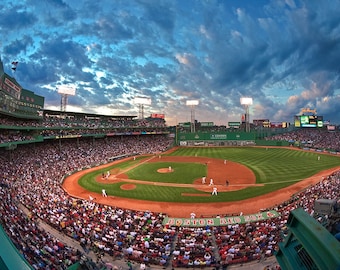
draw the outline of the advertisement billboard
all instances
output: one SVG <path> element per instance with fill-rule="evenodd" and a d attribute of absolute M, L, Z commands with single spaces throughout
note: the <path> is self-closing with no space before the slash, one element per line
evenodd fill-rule
<path fill-rule="evenodd" d="M 201 123 L 201 127 L 213 127 L 214 126 L 214 122 L 201 122 L 200 125 Z"/>
<path fill-rule="evenodd" d="M 228 126 L 231 127 L 235 128 L 239 128 L 241 124 L 240 122 L 228 122 Z"/>
<path fill-rule="evenodd" d="M 165 118 L 165 115 L 164 114 L 160 114 L 152 113 L 151 116 L 151 118 L 157 118 L 160 119 L 158 118 L 163 119 Z"/>
<path fill-rule="evenodd" d="M 264 127 L 264 124 L 268 125 L 267 128 L 269 125 L 270 122 L 269 119 L 253 119 L 253 125 L 259 127 Z"/>

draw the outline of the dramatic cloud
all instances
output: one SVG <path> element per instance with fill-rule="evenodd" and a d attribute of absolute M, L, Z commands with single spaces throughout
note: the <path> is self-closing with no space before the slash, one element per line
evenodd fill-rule
<path fill-rule="evenodd" d="M 37 1 L 27 0 L 20 3 L 4 0 L 0 12 L 0 28 L 2 35 L 0 54 L 7 73 L 14 77 L 25 88 L 45 97 L 45 108 L 59 110 L 60 99 L 56 89 L 61 85 L 70 84 L 76 86 L 76 96 L 69 98 L 66 110 L 116 115 L 138 115 L 138 107 L 133 101 L 136 96 L 151 97 L 152 106 L 145 106 L 145 116 L 154 113 L 165 113 L 168 124 L 172 125 L 178 122 L 190 121 L 190 109 L 184 104 L 190 99 L 200 100 L 194 112 L 198 121 L 227 125 L 227 121 L 240 121 L 244 109 L 240 103 L 240 97 L 252 97 L 254 102 L 250 109 L 251 119 L 268 118 L 272 121 L 284 121 L 293 122 L 293 116 L 306 106 L 315 110 L 333 123 L 339 124 L 340 114 L 340 2 L 331 0 L 320 1 L 308 0 L 269 0 L 247 1 L 230 0 L 226 1 L 210 0 L 151 0 L 79 1 L 61 0 Z M 11 69 L 12 60 L 20 62 L 14 74 Z"/>

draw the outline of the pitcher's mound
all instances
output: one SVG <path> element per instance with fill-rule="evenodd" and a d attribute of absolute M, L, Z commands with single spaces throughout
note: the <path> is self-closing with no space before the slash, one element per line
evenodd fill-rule
<path fill-rule="evenodd" d="M 174 171 L 173 169 L 168 170 L 170 169 L 168 168 L 160 168 L 162 169 L 158 169 L 157 172 L 160 173 L 170 173 Z"/>

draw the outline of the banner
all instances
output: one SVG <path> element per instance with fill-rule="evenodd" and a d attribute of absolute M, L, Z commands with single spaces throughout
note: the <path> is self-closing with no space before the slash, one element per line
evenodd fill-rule
<path fill-rule="evenodd" d="M 263 212 L 249 215 L 235 216 L 228 217 L 212 218 L 174 218 L 166 217 L 163 221 L 163 225 L 183 227 L 195 227 L 216 226 L 224 226 L 236 224 L 241 224 L 251 222 L 255 222 L 268 219 L 275 218 L 281 215 L 275 211 L 271 210 L 272 211 Z"/>
<path fill-rule="evenodd" d="M 159 114 L 153 113 L 152 115 L 151 113 L 151 118 L 156 118 L 165 119 L 165 115 L 163 114 Z"/>

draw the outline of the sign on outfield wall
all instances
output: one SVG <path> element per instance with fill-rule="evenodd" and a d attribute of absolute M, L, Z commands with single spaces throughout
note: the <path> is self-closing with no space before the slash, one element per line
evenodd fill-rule
<path fill-rule="evenodd" d="M 202 132 L 190 133 L 182 133 L 180 132 L 176 135 L 178 135 L 179 140 L 184 141 L 224 141 L 231 140 L 244 141 L 251 140 L 251 141 L 255 140 L 255 133 L 245 132 L 226 132 L 206 133 Z"/>
<path fill-rule="evenodd" d="M 176 218 L 166 217 L 163 221 L 163 225 L 171 226 L 184 227 L 194 227 L 217 226 L 224 226 L 236 224 L 242 224 L 250 222 L 255 222 L 259 221 L 278 217 L 281 215 L 277 212 L 272 210 L 270 211 L 262 212 L 254 214 L 249 215 L 235 216 L 228 217 L 212 218 Z"/>

